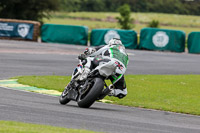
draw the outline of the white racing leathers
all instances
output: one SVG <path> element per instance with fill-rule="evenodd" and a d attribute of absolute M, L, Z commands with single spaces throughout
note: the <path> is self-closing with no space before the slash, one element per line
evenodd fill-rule
<path fill-rule="evenodd" d="M 128 63 L 128 56 L 123 45 L 117 44 L 119 45 L 113 45 L 111 46 L 107 45 L 100 47 L 94 48 L 96 52 L 93 53 L 87 57 L 87 62 L 85 65 L 86 72 L 85 72 L 86 74 L 88 70 L 91 70 L 97 67 L 105 66 L 102 72 L 102 73 L 105 76 L 110 79 L 114 87 L 110 93 L 109 95 L 111 96 L 115 96 L 121 98 L 122 98 L 127 95 L 127 91 L 124 75 L 126 71 Z M 112 67 L 114 68 L 114 72 L 112 72 L 106 71 L 106 69 L 106 67 Z M 111 69 L 107 69 L 108 70 L 110 70 Z"/>

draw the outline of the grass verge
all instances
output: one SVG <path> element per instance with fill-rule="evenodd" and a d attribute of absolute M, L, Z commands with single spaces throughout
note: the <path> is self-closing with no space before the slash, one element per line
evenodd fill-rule
<path fill-rule="evenodd" d="M 71 129 L 56 127 L 44 125 L 32 124 L 31 124 L 19 122 L 9 121 L 0 121 L 0 132 L 3 133 L 98 133 L 96 132 L 85 130 Z"/>
<path fill-rule="evenodd" d="M 198 16 L 186 15 L 169 14 L 157 13 L 132 13 L 132 15 L 131 15 L 135 20 L 137 22 L 134 29 L 132 29 L 138 32 L 139 34 L 141 29 L 147 27 L 147 23 L 148 23 L 153 20 L 158 20 L 161 24 L 160 28 L 177 30 L 181 30 L 185 32 L 186 32 L 187 36 L 190 32 L 195 31 L 199 31 L 200 23 L 200 19 Z M 44 19 L 45 24 L 46 23 L 56 24 L 73 25 L 77 25 L 88 26 L 91 31 L 91 29 L 102 28 L 120 28 L 117 22 L 109 22 L 105 19 L 110 18 L 114 19 L 115 17 L 119 16 L 119 13 L 107 12 L 73 12 L 69 13 L 65 12 L 56 12 L 52 14 L 52 18 L 50 19 Z M 73 19 L 75 18 L 85 18 L 92 19 L 92 22 L 91 20 Z M 97 21 L 94 19 L 101 19 L 106 21 L 104 21 Z"/>
<path fill-rule="evenodd" d="M 170 14 L 164 13 L 150 13 L 132 12 L 131 15 L 138 23 L 148 23 L 153 20 L 158 20 L 161 24 L 166 25 L 177 26 L 182 27 L 186 26 L 195 27 L 199 27 L 200 25 L 200 20 L 199 16 L 189 15 Z M 60 19 L 67 18 L 83 18 L 92 19 L 97 18 L 95 19 L 105 20 L 108 18 L 110 18 L 115 19 L 115 18 L 120 16 L 121 15 L 117 12 L 56 12 L 52 14 L 52 18 L 62 18 Z"/>
<path fill-rule="evenodd" d="M 125 77 L 127 85 L 128 91 L 128 95 L 124 99 L 120 99 L 113 97 L 106 97 L 107 100 L 112 100 L 114 104 L 126 105 L 127 106 L 155 109 L 168 111 L 191 114 L 200 115 L 200 96 L 199 98 L 200 90 L 200 85 L 199 78 L 200 80 L 200 75 L 126 75 Z M 52 89 L 60 91 L 63 91 L 64 88 L 70 80 L 70 76 L 22 76 L 17 78 L 19 83 L 25 84 L 29 85 L 48 89 Z"/>

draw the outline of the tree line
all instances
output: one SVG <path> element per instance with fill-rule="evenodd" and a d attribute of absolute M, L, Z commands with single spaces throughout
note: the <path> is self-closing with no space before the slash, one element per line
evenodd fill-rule
<path fill-rule="evenodd" d="M 50 16 L 50 12 L 53 11 L 59 10 L 59 4 L 60 6 L 59 0 L 0 0 L 0 18 L 18 19 L 29 20 L 34 20 L 42 22 L 42 19 L 45 18 L 49 18 Z"/>
<path fill-rule="evenodd" d="M 121 5 L 128 4 L 133 12 L 151 12 L 170 13 L 177 14 L 196 15 L 200 15 L 200 0 L 60 0 L 61 7 L 59 8 L 62 10 L 70 12 L 86 11 L 93 12 L 116 12 L 117 10 Z"/>
<path fill-rule="evenodd" d="M 36 20 L 42 22 L 43 18 L 47 18 L 51 16 L 50 15 L 51 11 L 59 11 L 76 12 L 80 11 L 99 12 L 118 12 L 118 8 L 125 4 L 129 5 L 132 12 L 154 12 L 180 14 L 196 15 L 200 15 L 200 0 L 0 0 L 0 18 L 20 19 L 29 20 Z"/>

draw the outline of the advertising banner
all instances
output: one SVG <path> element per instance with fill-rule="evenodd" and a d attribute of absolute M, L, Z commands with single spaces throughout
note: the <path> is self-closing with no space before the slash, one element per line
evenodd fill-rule
<path fill-rule="evenodd" d="M 33 35 L 34 25 L 32 24 L 24 23 L 8 22 L 1 22 L 0 20 L 0 37 L 10 37 L 10 38 L 14 37 L 26 39 L 33 39 Z"/>
<path fill-rule="evenodd" d="M 200 32 L 191 32 L 188 37 L 188 52 L 191 53 L 195 53 L 198 54 L 196 53 L 200 54 Z"/>
<path fill-rule="evenodd" d="M 143 48 L 151 50 L 172 51 L 175 52 L 184 52 L 185 50 L 185 33 L 181 31 L 173 30 L 164 29 L 152 28 L 145 28 L 141 30 L 140 37 L 140 42 L 139 46 L 141 49 Z"/>
<path fill-rule="evenodd" d="M 108 43 L 112 38 L 116 38 L 121 39 L 122 42 L 126 48 L 133 49 L 137 48 L 137 33 L 135 31 L 131 30 L 127 30 L 113 29 L 93 29 L 91 33 L 91 37 L 90 40 L 91 46 L 96 46 L 108 44 Z"/>

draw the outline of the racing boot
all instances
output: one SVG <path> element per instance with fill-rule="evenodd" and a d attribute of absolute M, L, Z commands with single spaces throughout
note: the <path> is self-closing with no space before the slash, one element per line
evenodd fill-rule
<path fill-rule="evenodd" d="M 127 94 L 127 88 L 126 88 L 122 90 L 120 89 L 112 89 L 108 95 L 109 96 L 114 96 L 119 98 L 120 99 L 126 96 Z"/>

